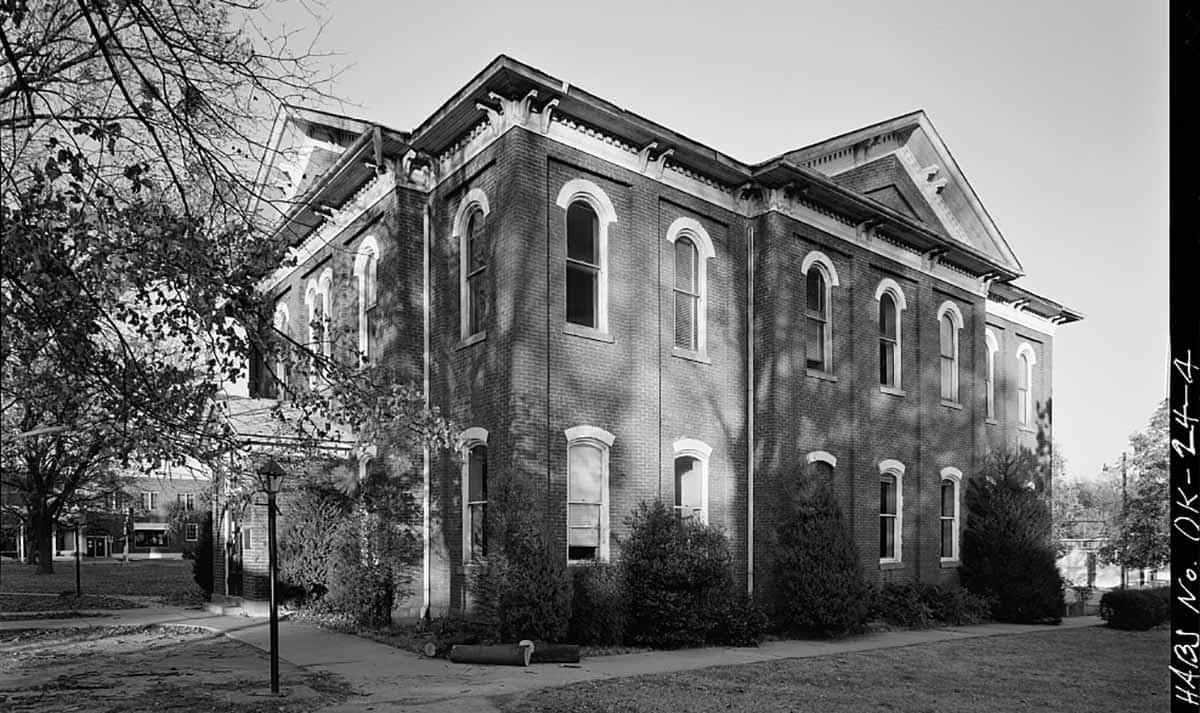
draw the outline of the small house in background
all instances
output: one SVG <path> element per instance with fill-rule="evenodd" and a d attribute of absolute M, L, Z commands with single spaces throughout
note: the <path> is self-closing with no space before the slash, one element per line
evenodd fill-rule
<path fill-rule="evenodd" d="M 79 545 L 82 557 L 95 558 L 176 559 L 193 556 L 204 520 L 210 509 L 211 476 L 200 467 L 165 467 L 151 473 L 137 473 L 126 476 L 121 490 L 90 498 L 87 505 L 80 509 Z M 55 529 L 53 550 L 55 558 L 74 558 L 76 549 L 76 535 L 74 526 L 65 519 Z"/>

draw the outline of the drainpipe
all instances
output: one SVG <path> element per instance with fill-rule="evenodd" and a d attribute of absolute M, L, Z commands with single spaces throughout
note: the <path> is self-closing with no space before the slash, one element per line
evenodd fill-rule
<path fill-rule="evenodd" d="M 430 406 L 430 258 L 431 206 L 427 201 L 423 213 L 423 293 L 422 297 L 423 319 L 423 386 L 424 404 L 427 411 Z M 430 489 L 430 464 L 431 456 L 429 447 L 426 443 L 423 447 L 423 589 L 421 617 L 426 618 L 430 615 L 431 594 Z"/>
<path fill-rule="evenodd" d="M 747 368 L 746 418 L 747 430 L 747 462 L 748 486 L 747 493 L 747 595 L 753 597 L 754 589 L 754 458 L 755 448 L 754 425 L 754 323 L 754 228 L 752 224 L 747 230 L 747 335 L 746 360 Z"/>

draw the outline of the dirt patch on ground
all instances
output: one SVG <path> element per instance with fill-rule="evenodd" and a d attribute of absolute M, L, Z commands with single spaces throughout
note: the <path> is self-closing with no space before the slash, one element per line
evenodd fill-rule
<path fill-rule="evenodd" d="M 59 713 L 102 710 L 108 713 L 219 710 L 223 713 L 309 712 L 345 701 L 353 694 L 347 682 L 328 674 L 309 672 L 281 660 L 280 669 L 282 697 L 269 694 L 269 662 L 266 652 L 201 630 L 155 627 L 100 627 L 0 632 L 0 711 Z"/>

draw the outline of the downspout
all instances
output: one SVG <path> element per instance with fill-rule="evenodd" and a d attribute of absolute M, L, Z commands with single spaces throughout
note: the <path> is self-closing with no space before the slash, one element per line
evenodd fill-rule
<path fill-rule="evenodd" d="M 423 385 L 424 405 L 427 412 L 430 407 L 430 239 L 431 209 L 428 201 L 423 210 L 423 290 L 422 299 L 423 321 Z M 423 587 L 421 617 L 426 618 L 430 615 L 431 595 L 431 579 L 430 504 L 431 500 L 430 469 L 431 455 L 429 445 L 425 443 L 423 449 Z"/>
<path fill-rule="evenodd" d="M 749 225 L 747 231 L 747 345 L 746 349 L 747 379 L 746 405 L 747 441 L 747 572 L 747 594 L 752 597 L 754 592 L 754 481 L 755 475 L 754 462 L 755 446 L 754 423 L 755 406 L 754 391 L 754 226 Z"/>

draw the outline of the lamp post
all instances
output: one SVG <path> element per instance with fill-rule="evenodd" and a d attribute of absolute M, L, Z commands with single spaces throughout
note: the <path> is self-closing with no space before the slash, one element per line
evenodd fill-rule
<path fill-rule="evenodd" d="M 83 516 L 81 511 L 77 507 L 73 507 L 68 514 L 68 519 L 67 524 L 73 528 L 74 544 L 75 574 L 75 592 L 77 598 L 81 596 L 81 557 L 80 524 Z"/>
<path fill-rule="evenodd" d="M 278 639 L 278 614 L 276 590 L 277 569 L 276 542 L 276 496 L 279 490 L 284 473 L 283 469 L 273 460 L 269 460 L 258 472 L 267 495 L 268 519 L 268 558 L 269 580 L 269 628 L 271 693 L 279 694 Z"/>

